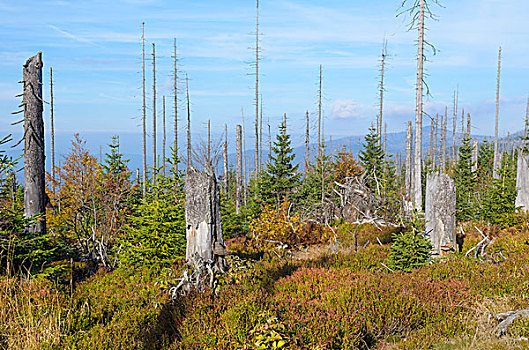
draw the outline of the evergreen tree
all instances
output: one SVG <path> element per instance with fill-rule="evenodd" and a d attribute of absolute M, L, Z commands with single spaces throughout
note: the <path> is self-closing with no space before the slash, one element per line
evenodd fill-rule
<path fill-rule="evenodd" d="M 123 155 L 120 151 L 119 136 L 115 135 L 116 136 L 112 136 L 112 143 L 107 145 L 110 147 L 110 153 L 106 153 L 103 168 L 105 174 L 110 175 L 114 177 L 120 177 L 129 178 L 130 174 L 127 164 L 130 161 L 123 159 Z"/>
<path fill-rule="evenodd" d="M 178 259 L 185 257 L 186 241 L 185 210 L 185 194 L 183 177 L 180 172 L 174 173 L 175 168 L 171 166 L 169 176 L 164 176 L 162 171 L 155 172 L 155 179 L 147 184 L 147 197 L 136 206 L 136 213 L 131 219 L 129 234 L 123 242 L 124 250 L 121 261 L 131 265 L 137 265 L 148 264 L 152 266 L 165 267 L 169 266 Z M 178 160 L 173 150 L 173 162 Z"/>
<path fill-rule="evenodd" d="M 373 125 L 371 124 L 368 134 L 365 137 L 365 141 L 363 144 L 363 148 L 360 152 L 359 158 L 364 169 L 366 185 L 375 193 L 380 196 L 383 189 L 381 183 L 384 176 L 384 151 L 378 143 L 379 138 Z"/>
<path fill-rule="evenodd" d="M 324 149 L 317 157 L 314 162 L 310 164 L 309 172 L 307 174 L 303 179 L 296 193 L 296 202 L 298 205 L 307 207 L 321 202 L 323 197 L 328 198 L 328 192 L 330 191 L 331 185 L 334 180 L 333 171 L 336 170 L 335 165 L 331 161 L 331 156 L 325 154 Z M 322 191 L 324 192 L 322 196 Z"/>
<path fill-rule="evenodd" d="M 467 221 L 472 219 L 475 213 L 474 198 L 474 192 L 476 180 L 476 174 L 472 170 L 473 163 L 472 160 L 472 146 L 470 138 L 465 137 L 461 146 L 459 149 L 459 154 L 454 173 L 456 188 L 456 219 L 459 221 Z"/>
<path fill-rule="evenodd" d="M 497 179 L 492 179 L 491 185 L 486 192 L 483 200 L 482 213 L 482 217 L 487 221 L 494 224 L 508 224 L 508 216 L 514 213 L 516 208 L 515 203 L 517 193 L 516 184 L 516 160 L 507 153 L 504 153 L 499 173 L 500 177 Z"/>
<path fill-rule="evenodd" d="M 290 136 L 287 132 L 286 120 L 284 120 L 279 127 L 279 132 L 272 148 L 272 154 L 265 173 L 263 177 L 263 186 L 265 186 L 267 192 L 274 196 L 276 201 L 276 205 L 279 205 L 280 200 L 284 197 L 288 197 L 297 186 L 301 175 L 297 173 L 298 165 L 293 165 L 292 163 L 295 157 L 291 143 Z M 264 198 L 268 197 L 263 195 Z"/>
<path fill-rule="evenodd" d="M 477 165 L 476 178 L 476 182 L 475 205 L 479 212 L 481 220 L 483 218 L 482 214 L 484 210 L 483 207 L 483 201 L 490 186 L 492 182 L 492 173 L 494 153 L 493 149 L 493 145 L 488 140 L 484 140 L 484 142 L 480 144 L 479 148 Z"/>

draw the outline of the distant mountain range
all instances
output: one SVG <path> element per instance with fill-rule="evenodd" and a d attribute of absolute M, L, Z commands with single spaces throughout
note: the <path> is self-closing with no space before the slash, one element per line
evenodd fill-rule
<path fill-rule="evenodd" d="M 119 133 L 120 149 L 125 158 L 130 160 L 128 164 L 130 169 L 142 169 L 142 155 L 141 134 L 128 132 Z M 82 139 L 86 141 L 86 147 L 97 157 L 104 156 L 109 150 L 108 145 L 111 141 L 111 137 L 116 133 L 108 132 L 86 132 L 81 134 Z M 363 136 L 332 138 L 332 152 L 335 153 L 340 150 L 344 149 L 357 155 L 364 140 Z M 406 132 L 387 133 L 386 142 L 387 152 L 404 157 L 406 146 Z M 62 132 L 56 134 L 55 141 L 57 165 L 71 149 L 71 142 L 74 138 L 74 133 L 66 133 Z M 305 145 L 294 146 L 295 163 L 301 164 L 302 169 L 305 159 Z M 250 173 L 254 168 L 254 149 L 249 147 L 246 151 L 247 166 Z M 235 164 L 235 139 L 229 139 L 229 149 L 228 160 L 229 164 Z M 1 149 L 6 150 L 8 154 L 17 157 L 22 155 L 23 144 L 21 144 L 14 149 L 5 146 Z M 430 127 L 424 127 L 423 132 L 423 151 L 427 152 L 429 145 Z M 179 155 L 184 156 L 186 152 L 185 148 L 186 136 L 179 134 Z M 147 157 L 148 167 L 152 162 L 152 141 L 149 137 L 147 147 Z M 47 170 L 50 170 L 50 142 L 49 137 L 46 141 L 46 156 Z M 263 160 L 268 160 L 269 145 L 267 139 L 263 144 Z M 452 141 L 452 133 L 447 134 L 447 153 L 451 153 Z M 476 135 L 471 136 L 481 142 L 486 139 L 493 140 L 492 136 Z M 520 130 L 509 137 L 510 142 L 518 139 L 524 133 Z M 310 143 L 310 158 L 314 159 L 316 148 L 316 143 Z M 331 140 L 328 136 L 325 141 L 326 153 L 330 152 Z M 162 138 L 158 134 L 158 154 L 161 158 Z M 170 155 L 172 140 L 167 143 L 166 157 Z M 204 140 L 206 135 L 193 135 L 194 140 Z M 222 172 L 222 156 L 217 165 L 218 171 Z M 253 144 L 253 138 L 247 137 L 246 144 Z M 14 143 L 23 135 L 13 135 Z M 220 141 L 220 134 L 211 138 L 217 140 L 216 145 Z M 462 134 L 456 133 L 456 143 L 460 140 Z M 502 138 L 501 142 L 506 148 L 507 138 Z"/>

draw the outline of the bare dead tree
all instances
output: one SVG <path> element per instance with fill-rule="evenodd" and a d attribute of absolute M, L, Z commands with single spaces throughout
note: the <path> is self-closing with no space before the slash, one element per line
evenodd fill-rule
<path fill-rule="evenodd" d="M 406 150 L 405 171 L 405 185 L 406 201 L 412 201 L 412 189 L 413 169 L 412 146 L 412 122 L 408 120 L 407 125 Z"/>
<path fill-rule="evenodd" d="M 244 169 L 243 189 L 243 193 L 244 205 L 246 206 L 247 203 L 246 196 L 247 172 L 247 161 L 246 157 L 245 140 L 245 123 L 244 112 L 243 107 L 241 107 L 242 125 L 242 153 Z"/>
<path fill-rule="evenodd" d="M 441 132 L 442 136 L 441 135 L 442 140 L 442 144 L 441 167 L 441 171 L 444 171 L 446 166 L 446 154 L 447 138 L 446 140 L 447 134 L 447 116 L 448 118 L 447 111 L 447 106 L 445 106 L 445 109 L 444 120 L 442 123 L 442 128 Z"/>
<path fill-rule="evenodd" d="M 259 139 L 259 171 L 263 170 L 262 169 L 262 144 L 263 124 L 263 101 L 262 94 L 259 96 L 261 97 L 260 110 L 260 119 L 259 126 L 260 124 Z"/>
<path fill-rule="evenodd" d="M 322 155 L 323 140 L 322 137 L 322 66 L 320 63 L 319 72 L 319 79 L 318 100 L 318 154 L 320 158 Z"/>
<path fill-rule="evenodd" d="M 382 122 L 383 118 L 383 104 L 384 82 L 384 78 L 385 62 L 387 54 L 387 41 L 388 40 L 384 39 L 380 62 L 381 62 L 380 71 L 380 80 L 379 113 L 377 123 L 377 133 L 379 138 L 378 144 L 380 147 L 381 141 Z"/>
<path fill-rule="evenodd" d="M 228 132 L 227 124 L 225 124 L 225 137 L 223 151 L 223 156 L 224 176 L 224 188 L 226 196 L 227 199 L 228 197 L 228 140 L 227 136 Z"/>
<path fill-rule="evenodd" d="M 152 151 L 153 161 L 152 165 L 153 167 L 153 176 L 157 171 L 156 146 L 156 91 L 156 62 L 155 43 L 152 44 L 153 49 L 152 54 L 153 76 L 153 147 Z M 155 177 L 153 177 L 153 182 L 155 182 Z"/>
<path fill-rule="evenodd" d="M 162 157 L 163 175 L 165 176 L 166 156 L 166 111 L 165 96 L 163 96 L 163 104 L 162 123 L 163 128 L 162 153 Z"/>
<path fill-rule="evenodd" d="M 53 71 L 51 66 L 50 69 L 50 118 L 51 140 L 51 171 L 53 182 L 54 184 L 55 176 L 55 142 L 54 119 L 54 110 L 53 87 Z"/>
<path fill-rule="evenodd" d="M 144 22 L 142 22 L 142 137 L 142 153 L 143 157 L 142 190 L 142 195 L 144 200 L 146 197 L 147 169 L 147 165 L 146 142 L 146 94 L 145 71 L 145 49 Z"/>
<path fill-rule="evenodd" d="M 471 116 L 469 112 L 467 115 L 467 124 L 466 137 L 469 138 L 470 138 L 471 132 Z"/>
<path fill-rule="evenodd" d="M 243 184 L 243 173 L 242 150 L 242 126 L 237 124 L 236 131 L 236 212 L 239 213 L 242 206 L 242 201 L 243 193 L 242 195 L 244 185 Z"/>
<path fill-rule="evenodd" d="M 269 120 L 268 121 L 267 125 L 268 127 L 268 134 L 269 148 L 268 157 L 270 160 L 271 156 L 272 149 L 271 134 L 271 128 Z"/>
<path fill-rule="evenodd" d="M 305 160 L 305 174 L 308 174 L 309 168 L 309 141 L 310 143 L 309 136 L 309 113 L 307 109 L 306 114 L 306 128 L 305 147 L 305 155 L 306 153 Z"/>
<path fill-rule="evenodd" d="M 499 47 L 498 58 L 497 80 L 496 99 L 496 105 L 495 126 L 495 130 L 494 151 L 493 174 L 493 178 L 499 178 L 499 175 L 497 171 L 500 165 L 499 160 L 498 137 L 498 131 L 499 109 L 499 102 L 500 80 L 501 58 L 501 46 Z"/>
<path fill-rule="evenodd" d="M 383 148 L 385 156 L 387 153 L 387 124 L 388 123 L 384 122 L 384 143 Z"/>
<path fill-rule="evenodd" d="M 431 11 L 426 0 L 414 0 L 412 6 L 403 12 L 408 12 L 412 17 L 410 29 L 415 28 L 418 30 L 417 68 L 416 99 L 415 141 L 414 157 L 413 188 L 413 201 L 416 209 L 422 210 L 422 129 L 423 105 L 423 86 L 425 85 L 424 76 L 424 64 L 425 60 L 424 49 L 425 44 L 429 46 L 433 49 L 433 54 L 435 54 L 435 48 L 425 40 L 425 17 L 436 19 Z M 438 4 L 437 0 L 432 0 L 428 2 L 432 2 Z M 402 6 L 406 5 L 406 0 L 403 0 Z M 426 91 L 428 95 L 428 86 Z"/>
<path fill-rule="evenodd" d="M 191 122 L 190 103 L 188 77 L 187 73 L 186 75 L 186 88 L 187 110 L 187 120 L 188 124 L 187 129 L 187 168 L 191 167 L 192 166 L 191 143 Z"/>
<path fill-rule="evenodd" d="M 456 156 L 456 134 L 457 124 L 458 104 L 458 88 L 457 86 L 457 91 L 454 92 L 453 109 L 453 122 L 452 137 L 453 135 L 452 144 L 452 158 L 455 162 Z"/>
<path fill-rule="evenodd" d="M 438 151 L 437 149 L 438 141 L 437 143 L 438 137 L 438 128 L 439 116 L 437 113 L 436 115 L 434 127 L 434 135 L 433 154 L 433 168 L 436 169 L 438 161 L 437 158 Z"/>
<path fill-rule="evenodd" d="M 173 82 L 174 104 L 174 143 L 173 147 L 174 149 L 174 153 L 178 158 L 178 100 L 177 95 L 178 97 L 178 89 L 177 83 L 178 81 L 177 58 L 176 37 L 174 40 L 173 64 Z M 174 160 L 173 168 L 175 176 L 178 169 L 178 162 Z"/>
<path fill-rule="evenodd" d="M 46 219 L 45 215 L 46 211 L 47 197 L 45 191 L 45 156 L 44 151 L 45 145 L 43 111 L 42 86 L 42 69 L 43 65 L 42 56 L 40 50 L 36 55 L 28 59 L 23 67 L 23 99 L 22 103 L 24 114 L 24 177 L 25 181 L 24 192 L 24 216 L 27 218 L 33 218 L 37 215 L 37 220 L 32 221 L 26 226 L 26 230 L 31 233 L 40 233 L 45 234 L 46 230 Z"/>
<path fill-rule="evenodd" d="M 207 135 L 208 139 L 207 144 L 207 163 L 210 164 L 211 164 L 211 124 L 209 119 L 208 118 L 207 131 Z"/>
<path fill-rule="evenodd" d="M 256 0 L 256 26 L 255 49 L 255 144 L 254 173 L 256 178 L 259 170 L 258 164 L 259 156 L 259 0 Z M 257 186 L 257 181 L 255 181 L 255 189 L 257 190 Z M 256 190 L 256 195 L 258 194 Z"/>

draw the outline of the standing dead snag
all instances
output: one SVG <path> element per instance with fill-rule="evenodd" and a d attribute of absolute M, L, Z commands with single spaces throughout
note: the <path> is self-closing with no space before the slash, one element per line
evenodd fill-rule
<path fill-rule="evenodd" d="M 40 216 L 36 221 L 29 224 L 26 229 L 31 233 L 45 233 L 46 229 L 45 209 L 47 202 L 47 197 L 45 191 L 45 158 L 44 149 L 45 145 L 44 138 L 43 106 L 42 93 L 42 53 L 38 52 L 36 55 L 28 59 L 23 67 L 23 78 L 24 88 L 22 105 L 24 106 L 24 171 L 25 175 L 24 198 L 24 217 L 29 218 L 36 216 Z"/>
<path fill-rule="evenodd" d="M 495 130 L 494 151 L 493 174 L 493 178 L 499 178 L 498 168 L 501 166 L 500 156 L 500 152 L 498 146 L 498 131 L 499 109 L 499 98 L 500 80 L 501 58 L 501 46 L 499 47 L 498 60 L 497 78 L 496 101 L 496 105 L 495 126 Z"/>
<path fill-rule="evenodd" d="M 236 213 L 239 213 L 242 206 L 243 191 L 244 187 L 243 180 L 243 173 L 242 150 L 242 129 L 241 125 L 237 125 L 236 130 Z"/>
<path fill-rule="evenodd" d="M 520 210 L 524 211 L 529 211 L 529 154 L 525 154 L 522 152 L 518 155 L 517 168 L 517 175 L 516 179 L 517 195 L 515 203 L 515 207 L 521 207 Z"/>
<path fill-rule="evenodd" d="M 455 218 L 456 190 L 454 181 L 449 175 L 438 172 L 434 172 L 427 175 L 425 212 L 426 228 L 426 233 L 430 238 L 432 245 L 432 256 L 437 257 L 442 256 L 456 249 L 456 223 Z"/>
<path fill-rule="evenodd" d="M 222 268 L 223 261 L 222 257 L 227 254 L 224 244 L 222 230 L 220 207 L 220 194 L 213 168 L 208 164 L 202 172 L 197 170 L 192 167 L 188 168 L 185 182 L 186 190 L 185 217 L 186 215 L 186 237 L 187 241 L 186 250 L 186 259 L 189 261 L 198 257 L 207 262 L 209 261 Z"/>

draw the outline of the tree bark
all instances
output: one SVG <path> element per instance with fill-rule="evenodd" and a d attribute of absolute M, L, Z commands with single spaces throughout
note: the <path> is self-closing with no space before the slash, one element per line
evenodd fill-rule
<path fill-rule="evenodd" d="M 414 158 L 413 187 L 413 199 L 414 207 L 419 210 L 422 210 L 422 158 L 422 137 L 423 91 L 423 71 L 424 57 L 423 53 L 424 41 L 424 22 L 425 0 L 419 0 L 418 27 L 418 43 L 417 66 L 416 100 L 415 140 Z"/>
<path fill-rule="evenodd" d="M 45 169 L 43 105 L 42 92 L 42 53 L 38 52 L 36 55 L 28 59 L 23 67 L 23 75 L 24 91 L 23 95 L 24 117 L 24 177 L 25 181 L 24 192 L 24 217 L 29 218 L 40 216 L 25 227 L 29 233 L 40 233 L 44 234 L 46 230 L 45 208 L 47 203 L 47 197 L 45 191 Z"/>
<path fill-rule="evenodd" d="M 515 203 L 516 207 L 520 207 L 520 210 L 525 211 L 529 211 L 529 154 L 525 154 L 521 151 L 518 156 L 517 167 L 517 177 L 516 179 L 517 195 Z"/>
<path fill-rule="evenodd" d="M 323 144 L 322 137 L 322 88 L 322 65 L 320 65 L 319 70 L 319 75 L 318 104 L 318 156 L 321 157 L 322 155 L 322 142 Z"/>
<path fill-rule="evenodd" d="M 406 201 L 411 202 L 413 197 L 412 196 L 413 163 L 412 154 L 412 122 L 408 120 L 407 125 L 406 150 L 405 169 L 405 185 Z"/>
<path fill-rule="evenodd" d="M 381 71 L 380 81 L 380 85 L 379 108 L 379 113 L 377 125 L 377 133 L 379 138 L 378 143 L 379 147 L 381 144 L 381 133 L 382 129 L 383 111 L 383 102 L 384 82 L 384 78 L 385 62 L 387 51 L 387 44 L 386 40 L 384 40 L 382 52 L 381 57 L 381 66 L 380 73 Z"/>
<path fill-rule="evenodd" d="M 434 257 L 443 256 L 456 249 L 456 221 L 455 216 L 456 194 L 455 184 L 452 178 L 448 175 L 434 172 L 427 175 L 425 211 L 426 231 L 426 235 L 430 237 L 432 248 L 432 254 Z"/>
<path fill-rule="evenodd" d="M 220 195 L 215 175 L 212 167 L 206 166 L 205 171 L 201 172 L 191 167 L 188 169 L 185 182 L 186 188 L 186 201 L 185 205 L 186 225 L 186 237 L 187 241 L 186 250 L 186 259 L 189 260 L 197 255 L 207 261 L 214 261 L 226 254 L 223 240 L 220 207 Z"/>

